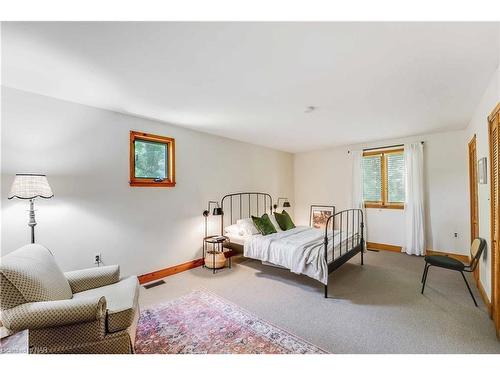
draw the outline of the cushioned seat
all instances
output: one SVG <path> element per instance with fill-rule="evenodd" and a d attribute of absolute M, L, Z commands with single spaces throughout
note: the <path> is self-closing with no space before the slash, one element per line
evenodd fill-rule
<path fill-rule="evenodd" d="M 120 278 L 119 265 L 111 265 L 62 273 L 49 250 L 38 244 L 30 244 L 3 256 L 0 263 L 0 310 L 3 327 L 10 333 L 28 329 L 30 353 L 132 353 L 139 313 L 138 299 L 139 293 L 139 285 L 136 276 Z"/>
<path fill-rule="evenodd" d="M 104 296 L 107 302 L 107 314 L 106 319 L 108 332 L 117 332 L 128 328 L 132 323 L 138 309 L 139 283 L 137 277 L 132 276 L 122 279 L 115 283 L 101 287 L 80 292 L 73 295 L 73 299 L 80 299 L 84 298 Z"/>
<path fill-rule="evenodd" d="M 461 262 L 453 258 L 445 256 L 437 255 L 433 256 L 426 256 L 425 259 L 426 262 L 434 266 L 438 266 L 438 267 L 450 269 L 459 271 L 464 270 L 465 265 Z"/>

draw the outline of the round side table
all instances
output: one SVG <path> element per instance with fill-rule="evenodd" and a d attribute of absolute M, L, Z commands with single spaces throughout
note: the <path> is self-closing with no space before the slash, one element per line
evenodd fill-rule
<path fill-rule="evenodd" d="M 213 270 L 213 274 L 215 274 L 217 269 L 220 269 L 225 267 L 226 260 L 224 252 L 224 243 L 230 241 L 228 237 L 224 236 L 208 236 L 203 239 L 203 258 L 204 262 L 203 267 L 206 268 L 210 268 Z M 231 268 L 231 257 L 229 257 L 228 264 L 228 268 Z"/>

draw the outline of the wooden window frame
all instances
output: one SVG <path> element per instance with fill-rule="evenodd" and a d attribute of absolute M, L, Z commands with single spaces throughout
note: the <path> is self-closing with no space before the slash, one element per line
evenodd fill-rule
<path fill-rule="evenodd" d="M 389 149 L 385 150 L 383 149 L 363 152 L 363 157 L 368 156 L 381 156 L 382 187 L 381 196 L 382 194 L 382 201 L 364 201 L 365 208 L 390 209 L 404 209 L 404 203 L 389 202 L 387 201 L 388 195 L 388 191 L 387 187 L 388 181 L 386 161 L 386 155 L 394 153 L 401 153 L 405 152 L 403 148 L 399 148 L 395 149 Z"/>
<path fill-rule="evenodd" d="M 175 178 L 175 139 L 173 138 L 134 131 L 130 131 L 130 156 L 129 185 L 133 187 L 173 187 L 176 185 Z M 167 173 L 168 178 L 166 178 L 162 181 L 157 182 L 152 178 L 135 178 L 135 141 L 140 140 L 163 144 L 167 145 L 168 158 Z"/>

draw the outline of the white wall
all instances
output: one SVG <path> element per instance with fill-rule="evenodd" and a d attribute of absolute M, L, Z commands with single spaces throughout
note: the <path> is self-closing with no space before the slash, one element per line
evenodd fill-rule
<path fill-rule="evenodd" d="M 123 274 L 141 274 L 174 265 L 200 257 L 203 232 L 203 212 L 208 200 L 219 200 L 226 193 L 238 191 L 268 191 L 274 198 L 285 196 L 293 200 L 293 156 L 290 154 L 185 129 L 162 123 L 81 105 L 2 87 L 1 201 L 2 205 L 1 253 L 5 254 L 28 242 L 27 202 L 14 199 L 6 200 L 15 172 L 45 172 L 56 196 L 48 200 L 38 199 L 36 203 L 38 224 L 36 228 L 37 241 L 47 246 L 54 252 L 61 267 L 66 270 L 93 266 L 93 254 L 101 252 L 105 264 L 121 264 Z M 176 137 L 176 172 L 177 186 L 173 188 L 129 188 L 129 130 L 135 130 Z"/>
<path fill-rule="evenodd" d="M 402 139 L 395 139 L 367 144 L 361 144 L 318 151 L 295 154 L 294 161 L 295 196 L 295 218 L 301 225 L 309 221 L 309 205 L 314 204 L 335 204 L 337 211 L 350 207 L 352 188 L 352 158 L 348 151 L 372 147 L 386 146 L 408 142 L 424 141 L 425 189 L 427 226 L 426 235 L 427 248 L 437 250 L 461 254 L 467 254 L 469 239 L 468 176 L 465 131 L 452 131 Z M 402 246 L 404 241 L 404 210 L 367 209 L 367 241 Z M 459 238 L 453 237 L 457 231 Z"/>
<path fill-rule="evenodd" d="M 466 130 L 468 141 L 476 134 L 477 159 L 486 157 L 488 162 L 488 175 L 487 184 L 478 184 L 478 191 L 479 225 L 479 236 L 487 240 L 488 245 L 480 265 L 480 281 L 491 301 L 491 258 L 489 255 L 489 251 L 491 239 L 490 234 L 490 185 L 489 152 L 488 125 L 487 118 L 498 102 L 500 102 L 500 67 L 498 67 L 482 97 Z"/>

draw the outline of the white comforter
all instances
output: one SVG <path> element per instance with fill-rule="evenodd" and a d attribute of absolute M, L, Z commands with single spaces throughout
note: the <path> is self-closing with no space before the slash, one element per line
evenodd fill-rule
<path fill-rule="evenodd" d="M 304 274 L 321 282 L 326 285 L 328 281 L 328 267 L 324 255 L 324 230 L 307 227 L 297 227 L 293 229 L 265 236 L 259 235 L 250 236 L 244 243 L 244 256 L 281 266 L 287 268 L 293 272 L 299 274 Z M 337 230 L 333 231 L 329 231 L 328 259 L 330 263 L 333 258 L 333 251 L 336 249 L 335 259 L 337 257 L 338 247 L 340 240 L 340 231 Z M 342 236 L 342 242 L 351 236 L 343 233 Z"/>

